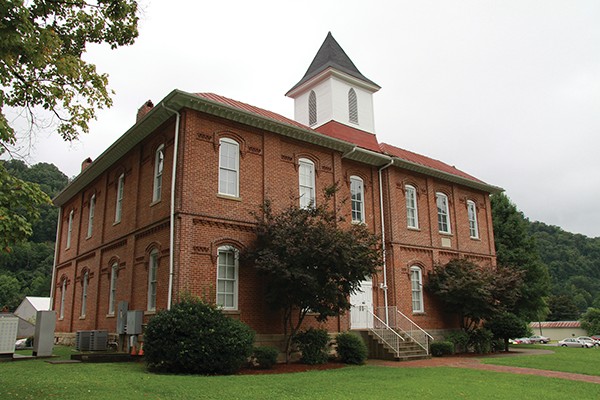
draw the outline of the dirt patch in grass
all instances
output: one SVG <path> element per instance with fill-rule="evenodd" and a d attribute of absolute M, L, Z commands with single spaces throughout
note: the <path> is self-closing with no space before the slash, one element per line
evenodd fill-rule
<path fill-rule="evenodd" d="M 288 364 L 283 363 L 277 364 L 272 369 L 246 368 L 240 370 L 239 375 L 251 375 L 274 374 L 282 374 L 302 372 L 335 369 L 346 367 L 346 364 L 334 362 L 329 362 L 324 364 L 310 365 L 309 365 L 296 362 Z"/>

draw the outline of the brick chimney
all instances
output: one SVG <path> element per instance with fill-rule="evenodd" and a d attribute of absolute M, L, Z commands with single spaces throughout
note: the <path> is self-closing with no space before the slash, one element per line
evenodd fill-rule
<path fill-rule="evenodd" d="M 82 162 L 81 167 L 81 172 L 82 172 L 92 163 L 92 159 L 88 157 Z"/>
<path fill-rule="evenodd" d="M 151 100 L 149 100 L 143 104 L 138 110 L 136 119 L 136 123 L 140 121 L 154 106 L 154 105 Z"/>

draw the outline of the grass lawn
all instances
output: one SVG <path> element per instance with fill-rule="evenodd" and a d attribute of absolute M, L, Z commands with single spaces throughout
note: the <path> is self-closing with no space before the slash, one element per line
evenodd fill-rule
<path fill-rule="evenodd" d="M 513 357 L 491 358 L 487 358 L 482 362 L 489 364 L 522 367 L 558 371 L 600 376 L 600 348 L 569 348 L 549 346 L 532 345 L 522 347 L 549 350 L 553 351 L 555 354 L 537 355 L 526 355 Z"/>
<path fill-rule="evenodd" d="M 230 399 L 359 399 L 404 398 L 427 399 L 433 398 L 454 399 L 513 399 L 517 398 L 574 399 L 600 398 L 600 385 L 533 376 L 507 374 L 447 367 L 433 368 L 396 368 L 368 366 L 280 375 L 254 375 L 209 377 L 176 375 L 159 375 L 147 373 L 143 364 L 129 363 L 97 364 L 88 363 L 51 365 L 41 360 L 0 363 L 0 399 Z M 67 356 L 70 350 L 58 348 L 57 352 Z"/>

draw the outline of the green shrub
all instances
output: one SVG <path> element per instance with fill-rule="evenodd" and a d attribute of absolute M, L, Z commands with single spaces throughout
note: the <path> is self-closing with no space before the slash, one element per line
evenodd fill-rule
<path fill-rule="evenodd" d="M 271 369 L 276 363 L 279 352 L 276 348 L 265 346 L 254 347 L 253 358 L 258 367 L 262 369 Z"/>
<path fill-rule="evenodd" d="M 457 353 L 464 353 L 468 351 L 469 336 L 466 332 L 462 331 L 455 331 L 450 333 L 445 336 L 445 341 L 448 341 L 454 344 L 454 351 Z"/>
<path fill-rule="evenodd" d="M 448 341 L 435 341 L 430 344 L 430 351 L 433 356 L 440 357 L 444 355 L 454 354 L 454 345 L 452 342 Z"/>
<path fill-rule="evenodd" d="M 492 344 L 493 334 L 490 330 L 483 328 L 479 328 L 469 332 L 469 344 L 473 349 L 475 353 L 482 354 L 486 354 L 491 352 L 492 348 Z"/>
<path fill-rule="evenodd" d="M 328 350 L 329 336 L 326 330 L 310 328 L 307 330 L 296 334 L 294 338 L 294 342 L 299 348 L 302 354 L 300 361 L 303 363 L 311 365 L 327 363 L 328 357 Z"/>
<path fill-rule="evenodd" d="M 337 354 L 342 362 L 348 364 L 356 364 L 360 365 L 364 363 L 367 358 L 368 351 L 366 346 L 361 337 L 349 332 L 341 333 L 336 337 L 337 347 Z"/>
<path fill-rule="evenodd" d="M 34 336 L 31 336 L 27 337 L 25 346 L 29 348 L 29 347 L 33 347 L 34 343 Z"/>
<path fill-rule="evenodd" d="M 255 333 L 248 326 L 237 320 L 227 317 L 215 306 L 204 303 L 198 298 L 186 296 L 182 301 L 174 305 L 171 310 L 161 311 L 150 320 L 144 335 L 144 349 L 146 362 L 149 370 L 159 372 L 205 374 L 231 374 L 237 372 L 247 361 L 252 352 Z"/>

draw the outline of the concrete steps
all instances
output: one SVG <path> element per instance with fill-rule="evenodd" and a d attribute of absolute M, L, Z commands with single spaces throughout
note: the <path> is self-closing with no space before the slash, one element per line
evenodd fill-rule
<path fill-rule="evenodd" d="M 403 361 L 425 359 L 431 358 L 424 349 L 417 344 L 406 338 L 406 341 L 400 342 L 399 347 L 399 354 L 398 354 L 371 332 L 366 330 L 358 331 L 366 344 L 369 352 L 369 358 L 386 360 L 391 361 Z"/>

